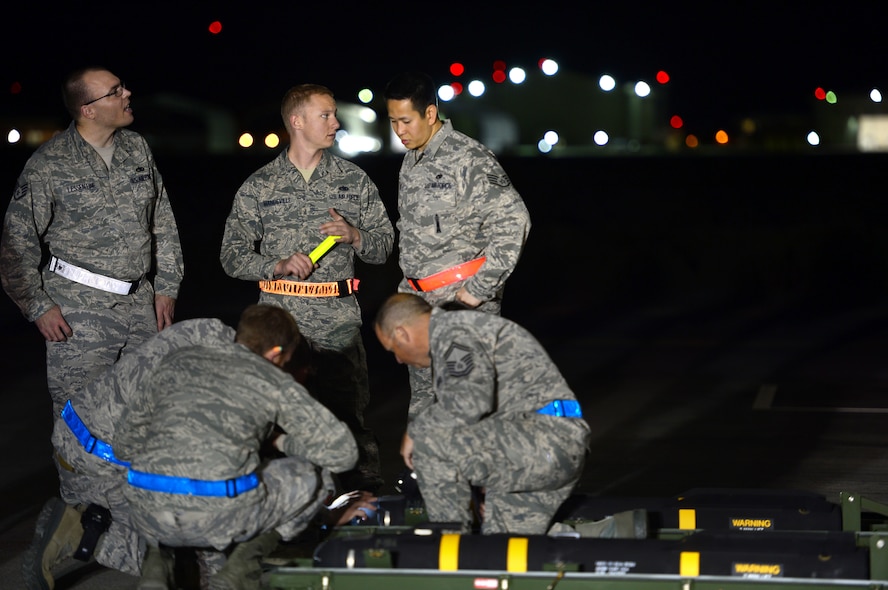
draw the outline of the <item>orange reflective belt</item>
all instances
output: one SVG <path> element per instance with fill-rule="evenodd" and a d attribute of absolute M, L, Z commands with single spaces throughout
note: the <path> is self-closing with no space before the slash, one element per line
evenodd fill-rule
<path fill-rule="evenodd" d="M 283 280 L 259 281 L 259 289 L 265 292 L 282 295 L 305 297 L 335 297 L 339 298 L 351 295 L 358 290 L 359 279 L 352 278 L 341 281 L 318 283 Z"/>
<path fill-rule="evenodd" d="M 479 269 L 486 260 L 486 257 L 482 257 L 463 263 L 421 279 L 411 278 L 405 278 L 413 289 L 420 292 L 424 292 L 434 290 L 468 278 L 476 274 Z"/>

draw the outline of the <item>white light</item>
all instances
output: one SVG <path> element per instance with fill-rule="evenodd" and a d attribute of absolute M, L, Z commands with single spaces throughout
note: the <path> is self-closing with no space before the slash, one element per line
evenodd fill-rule
<path fill-rule="evenodd" d="M 603 91 L 608 92 L 612 91 L 616 85 L 616 80 L 611 76 L 606 74 L 599 77 L 599 86 Z"/>
<path fill-rule="evenodd" d="M 364 152 L 375 152 L 381 150 L 381 142 L 377 139 L 369 136 L 353 135 L 346 133 L 340 134 L 341 130 L 337 135 L 339 149 L 345 153 L 351 155 Z"/>
<path fill-rule="evenodd" d="M 558 63 L 551 59 L 545 59 L 541 64 L 541 69 L 544 74 L 550 76 L 555 74 L 558 70 Z"/>
<path fill-rule="evenodd" d="M 602 146 L 607 144 L 609 140 L 608 134 L 604 130 L 600 130 L 595 132 L 593 136 L 593 140 L 596 145 Z"/>
<path fill-rule="evenodd" d="M 376 112 L 372 109 L 368 107 L 362 107 L 359 112 L 359 118 L 363 121 L 367 123 L 372 123 L 376 121 L 377 117 Z"/>
<path fill-rule="evenodd" d="M 451 85 L 447 84 L 439 87 L 438 92 L 438 97 L 442 100 L 446 102 L 452 100 L 455 96 L 455 91 Z"/>
<path fill-rule="evenodd" d="M 644 81 L 640 81 L 636 83 L 634 88 L 636 95 L 643 98 L 648 96 L 651 90 L 650 86 Z"/>
<path fill-rule="evenodd" d="M 870 95 L 870 99 L 874 102 L 879 103 L 882 101 L 882 97 L 881 92 L 877 89 L 875 88 L 871 90 Z"/>
<path fill-rule="evenodd" d="M 557 144 L 559 140 L 559 136 L 557 132 L 550 130 L 545 133 L 543 138 L 549 145 L 553 146 Z"/>
<path fill-rule="evenodd" d="M 551 151 L 553 147 L 544 140 L 542 139 L 538 142 L 537 146 L 538 150 L 542 153 L 547 153 Z"/>
<path fill-rule="evenodd" d="M 519 67 L 512 67 L 509 72 L 509 77 L 510 81 L 516 84 L 520 84 L 524 82 L 526 78 L 526 73 L 524 69 Z"/>
<path fill-rule="evenodd" d="M 482 95 L 485 91 L 485 86 L 483 82 L 479 80 L 474 80 L 469 83 L 468 88 L 469 93 L 473 96 L 477 97 Z"/>
<path fill-rule="evenodd" d="M 810 145 L 815 146 L 820 145 L 820 139 L 818 134 L 814 131 L 810 131 L 807 136 L 807 140 Z"/>
<path fill-rule="evenodd" d="M 16 129 L 11 129 L 7 135 L 7 142 L 11 144 L 17 143 L 21 140 L 21 136 L 20 132 Z"/>
<path fill-rule="evenodd" d="M 373 99 L 373 91 L 367 88 L 363 88 L 358 93 L 358 99 L 364 104 L 370 103 Z"/>

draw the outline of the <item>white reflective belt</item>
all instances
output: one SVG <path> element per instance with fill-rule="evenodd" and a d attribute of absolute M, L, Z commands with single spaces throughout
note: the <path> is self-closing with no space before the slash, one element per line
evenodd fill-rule
<path fill-rule="evenodd" d="M 54 256 L 51 256 L 48 270 L 75 282 L 113 293 L 125 295 L 129 294 L 135 290 L 140 281 L 127 282 L 104 276 L 70 264 Z"/>

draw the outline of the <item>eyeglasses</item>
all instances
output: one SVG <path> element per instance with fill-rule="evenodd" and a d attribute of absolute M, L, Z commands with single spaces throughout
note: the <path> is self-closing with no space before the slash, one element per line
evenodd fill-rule
<path fill-rule="evenodd" d="M 82 104 L 82 106 L 86 106 L 108 97 L 121 97 L 123 93 L 126 88 L 124 83 L 122 82 L 107 94 Z"/>

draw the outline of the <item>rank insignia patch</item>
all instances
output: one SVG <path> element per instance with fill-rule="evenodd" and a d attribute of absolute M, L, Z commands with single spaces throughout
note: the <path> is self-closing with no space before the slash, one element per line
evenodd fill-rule
<path fill-rule="evenodd" d="M 456 377 L 460 377 L 468 375 L 472 370 L 474 366 L 472 351 L 465 347 L 456 344 L 452 344 L 445 355 L 445 370 L 448 375 Z"/>
<path fill-rule="evenodd" d="M 487 174 L 487 179 L 491 184 L 503 187 L 508 187 L 511 183 L 509 177 L 505 174 L 499 175 L 491 174 Z"/>

